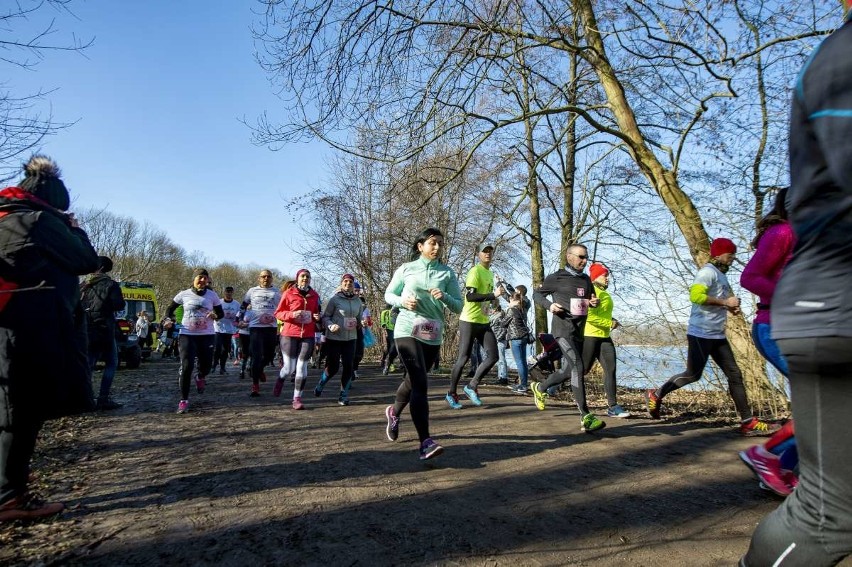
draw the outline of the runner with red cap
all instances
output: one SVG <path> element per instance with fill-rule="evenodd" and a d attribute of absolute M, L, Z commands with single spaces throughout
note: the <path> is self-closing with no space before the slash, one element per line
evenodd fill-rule
<path fill-rule="evenodd" d="M 710 261 L 699 270 L 690 288 L 690 297 L 692 308 L 687 330 L 687 367 L 685 371 L 672 377 L 658 390 L 648 390 L 647 395 L 648 412 L 653 419 L 659 419 L 663 398 L 669 393 L 699 380 L 702 375 L 708 361 L 711 357 L 728 379 L 729 391 L 741 420 L 739 431 L 743 436 L 761 436 L 770 435 L 779 429 L 779 425 L 766 422 L 753 416 L 746 393 L 741 372 L 725 334 L 725 326 L 728 312 L 736 315 L 740 313 L 740 299 L 734 296 L 726 275 L 735 258 L 737 247 L 731 240 L 726 238 L 716 238 L 710 245 Z"/>

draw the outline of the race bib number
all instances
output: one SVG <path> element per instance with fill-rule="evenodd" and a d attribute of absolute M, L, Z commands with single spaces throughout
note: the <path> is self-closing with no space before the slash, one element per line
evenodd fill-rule
<path fill-rule="evenodd" d="M 259 316 L 259 323 L 265 325 L 270 325 L 275 323 L 275 318 L 272 314 L 264 313 Z"/>
<path fill-rule="evenodd" d="M 344 317 L 343 325 L 344 329 L 351 331 L 352 330 L 356 329 L 357 325 L 357 318 L 353 317 Z"/>
<path fill-rule="evenodd" d="M 571 315 L 576 316 L 584 316 L 588 314 L 589 304 L 589 300 L 582 298 L 572 298 L 570 301 L 570 311 Z"/>
<path fill-rule="evenodd" d="M 412 335 L 414 337 L 426 341 L 435 341 L 440 339 L 441 335 L 442 323 L 438 320 L 433 320 L 420 317 L 416 317 L 413 322 Z"/>
<path fill-rule="evenodd" d="M 312 318 L 310 311 L 305 310 L 301 310 L 296 312 L 296 322 L 300 324 L 306 324 L 310 322 Z"/>

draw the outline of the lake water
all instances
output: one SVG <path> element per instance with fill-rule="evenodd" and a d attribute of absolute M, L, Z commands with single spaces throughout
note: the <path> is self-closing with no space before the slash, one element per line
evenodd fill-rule
<path fill-rule="evenodd" d="M 617 365 L 616 379 L 618 386 L 633 388 L 657 388 L 672 376 L 684 371 L 686 366 L 686 347 L 634 345 L 622 345 L 616 347 Z M 711 361 L 705 369 L 702 380 L 684 387 L 688 389 L 706 389 L 713 384 L 723 385 L 727 390 L 727 382 L 724 376 Z M 506 357 L 509 368 L 516 370 L 516 365 L 510 349 L 506 349 Z M 533 348 L 531 344 L 528 348 L 528 355 L 533 355 Z"/>

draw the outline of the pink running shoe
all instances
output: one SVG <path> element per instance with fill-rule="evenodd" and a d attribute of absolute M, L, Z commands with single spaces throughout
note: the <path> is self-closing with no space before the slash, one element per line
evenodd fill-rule
<path fill-rule="evenodd" d="M 179 414 L 183 414 L 188 412 L 188 400 L 180 400 L 177 412 Z"/>
<path fill-rule="evenodd" d="M 301 397 L 295 397 L 293 400 L 292 404 L 292 408 L 295 410 L 303 410 L 304 406 L 301 400 Z"/>
<path fill-rule="evenodd" d="M 197 375 L 195 379 L 197 390 L 199 394 L 203 394 L 205 390 L 206 386 L 206 384 L 205 377 L 198 375 Z"/>
<path fill-rule="evenodd" d="M 277 378 L 275 385 L 274 385 L 272 393 L 274 397 L 279 397 L 282 391 L 284 383 L 283 379 L 279 378 L 278 380 Z"/>
<path fill-rule="evenodd" d="M 781 468 L 780 461 L 778 457 L 767 451 L 760 445 L 756 445 L 738 454 L 743 461 L 753 472 L 757 478 L 762 483 L 773 492 L 784 497 L 788 496 L 792 491 L 793 487 L 785 480 L 786 478 Z"/>

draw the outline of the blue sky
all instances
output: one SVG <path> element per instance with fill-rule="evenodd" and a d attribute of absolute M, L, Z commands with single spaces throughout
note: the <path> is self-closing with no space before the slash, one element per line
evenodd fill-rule
<path fill-rule="evenodd" d="M 294 250 L 298 235 L 285 211 L 284 200 L 320 187 L 327 149 L 319 143 L 291 145 L 277 152 L 251 144 L 249 129 L 239 119 L 252 123 L 264 110 L 275 116 L 281 104 L 255 59 L 250 25 L 261 18 L 255 12 L 263 7 L 254 0 L 148 0 L 141 2 L 98 0 L 77 0 L 70 5 L 76 19 L 50 9 L 40 13 L 33 26 L 55 17 L 58 31 L 50 40 L 62 43 L 73 34 L 82 40 L 95 39 L 84 54 L 52 52 L 32 72 L 15 71 L 5 84 L 18 95 L 57 88 L 49 97 L 50 108 L 57 121 L 79 121 L 74 126 L 47 140 L 41 150 L 57 159 L 74 199 L 74 209 L 100 207 L 156 225 L 187 251 L 202 251 L 210 260 L 258 264 L 293 273 L 301 265 Z"/>

